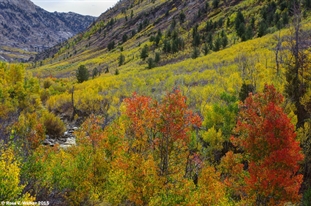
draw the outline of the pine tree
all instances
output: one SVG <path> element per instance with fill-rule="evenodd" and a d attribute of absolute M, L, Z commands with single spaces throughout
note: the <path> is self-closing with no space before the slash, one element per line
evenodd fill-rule
<path fill-rule="evenodd" d="M 199 46 L 201 41 L 200 40 L 200 35 L 198 32 L 194 34 L 193 45 L 194 47 L 198 47 Z"/>
<path fill-rule="evenodd" d="M 125 33 L 122 37 L 122 42 L 125 43 L 128 39 L 127 33 L 126 35 Z"/>
<path fill-rule="evenodd" d="M 243 40 L 241 41 L 245 41 L 246 39 L 246 35 L 245 37 L 246 30 L 245 23 L 241 23 L 239 26 L 239 27 L 237 31 L 238 36 Z"/>
<path fill-rule="evenodd" d="M 141 59 L 145 60 L 148 56 L 148 51 L 149 49 L 147 45 L 145 45 L 141 52 L 141 56 L 140 54 Z"/>
<path fill-rule="evenodd" d="M 121 53 L 119 57 L 119 66 L 123 65 L 125 61 L 125 56 Z"/>
<path fill-rule="evenodd" d="M 76 77 L 78 81 L 78 83 L 81 83 L 88 80 L 89 76 L 89 73 L 86 67 L 84 66 L 86 65 L 81 65 L 78 68 L 77 72 L 76 70 Z"/>
<path fill-rule="evenodd" d="M 115 42 L 113 41 L 109 43 L 108 46 L 108 51 L 110 51 L 115 48 Z"/>
<path fill-rule="evenodd" d="M 213 38 L 212 33 L 208 33 L 207 38 L 206 40 L 208 44 L 212 44 L 213 40 Z"/>
<path fill-rule="evenodd" d="M 195 58 L 199 57 L 200 53 L 199 49 L 196 47 L 194 47 L 193 52 L 191 57 L 194 59 L 197 59 Z"/>
<path fill-rule="evenodd" d="M 237 33 L 240 38 L 242 38 L 243 34 L 244 36 L 245 30 L 245 20 L 243 15 L 241 11 L 238 11 L 237 15 L 235 19 L 235 28 Z"/>
<path fill-rule="evenodd" d="M 184 22 L 186 18 L 186 16 L 182 10 L 181 13 L 179 15 L 179 19 L 181 24 L 184 23 Z"/>
<path fill-rule="evenodd" d="M 245 35 L 245 40 L 248 40 L 253 38 L 253 30 L 251 25 L 249 25 L 246 30 Z"/>
<path fill-rule="evenodd" d="M 158 48 L 159 42 L 160 44 L 161 37 L 162 36 L 158 35 L 156 36 L 154 42 L 155 40 L 155 44 Z"/>
<path fill-rule="evenodd" d="M 160 53 L 157 52 L 155 55 L 155 60 L 154 60 L 157 65 L 160 61 L 161 57 L 160 58 Z"/>
<path fill-rule="evenodd" d="M 258 37 L 261 37 L 265 35 L 266 34 L 267 26 L 265 22 L 266 21 L 261 21 L 259 25 L 258 32 Z"/>
<path fill-rule="evenodd" d="M 222 43 L 221 40 L 221 39 L 222 38 L 218 37 L 215 42 L 214 45 L 213 50 L 215 51 L 219 51 Z"/>
<path fill-rule="evenodd" d="M 171 51 L 171 45 L 170 41 L 166 40 L 164 40 L 163 49 L 164 52 L 166 53 L 170 53 Z"/>
<path fill-rule="evenodd" d="M 150 57 L 150 59 L 149 57 L 147 61 L 148 65 L 148 69 L 151 69 L 155 67 L 155 63 L 153 59 L 153 58 Z"/>
<path fill-rule="evenodd" d="M 214 9 L 218 8 L 220 1 L 218 0 L 213 0 L 212 4 Z"/>
<path fill-rule="evenodd" d="M 99 75 L 99 70 L 95 67 L 92 72 L 92 75 L 93 79 L 97 76 Z"/>
<path fill-rule="evenodd" d="M 282 21 L 283 25 L 287 25 L 289 23 L 289 19 L 288 12 L 286 12 L 286 11 L 282 13 Z"/>
<path fill-rule="evenodd" d="M 205 55 L 207 55 L 209 51 L 209 47 L 207 43 L 205 43 L 203 48 L 204 54 Z"/>
<path fill-rule="evenodd" d="M 223 31 L 225 30 L 222 30 L 221 35 L 222 41 L 221 39 L 222 45 L 222 47 L 225 48 L 228 44 L 228 38 L 225 32 Z"/>

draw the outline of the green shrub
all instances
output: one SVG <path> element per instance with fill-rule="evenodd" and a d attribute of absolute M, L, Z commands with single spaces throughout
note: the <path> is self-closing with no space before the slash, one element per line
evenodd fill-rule
<path fill-rule="evenodd" d="M 56 117 L 53 113 L 47 112 L 49 113 L 44 114 L 43 119 L 44 126 L 46 131 L 46 134 L 53 138 L 55 138 L 61 136 L 62 136 L 65 131 L 65 126 L 61 119 L 57 116 Z"/>
<path fill-rule="evenodd" d="M 50 78 L 48 78 L 44 80 L 43 85 L 44 89 L 48 89 L 52 84 L 53 86 L 54 81 Z"/>

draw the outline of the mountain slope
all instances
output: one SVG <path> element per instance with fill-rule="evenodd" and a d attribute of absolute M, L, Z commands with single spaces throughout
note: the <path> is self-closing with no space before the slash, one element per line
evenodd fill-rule
<path fill-rule="evenodd" d="M 60 42 L 61 42 L 86 29 L 96 18 L 89 16 L 85 16 L 74 13 L 58 13 L 56 12 L 52 13 L 48 12 L 32 3 L 30 0 L 25 0 L 21 1 L 17 0 L 0 0 L 0 37 L 2 41 L 0 43 L 0 55 L 4 59 L 10 61 L 18 59 L 27 60 L 33 53 L 28 52 L 40 52 L 55 45 Z M 17 48 L 23 50 L 15 57 L 16 52 L 13 48 Z"/>
<path fill-rule="evenodd" d="M 293 1 L 244 1 L 230 0 L 222 1 L 218 0 L 212 1 L 207 0 L 183 1 L 164 1 L 160 0 L 146 1 L 125 0 L 117 2 L 116 6 L 102 14 L 93 25 L 84 32 L 53 48 L 37 55 L 35 61 L 41 63 L 36 65 L 44 65 L 38 69 L 44 71 L 49 68 L 48 74 L 54 73 L 59 77 L 66 77 L 81 64 L 86 64 L 90 71 L 95 68 L 102 69 L 109 67 L 110 71 L 129 69 L 130 67 L 141 68 L 149 67 L 148 61 L 152 63 L 157 52 L 160 59 L 155 66 L 161 66 L 182 61 L 188 58 L 202 56 L 229 47 L 234 44 L 266 35 L 288 26 L 293 17 Z M 148 58 L 143 59 L 139 58 L 145 45 L 149 51 Z M 120 65 L 119 58 L 122 52 L 126 60 Z"/>

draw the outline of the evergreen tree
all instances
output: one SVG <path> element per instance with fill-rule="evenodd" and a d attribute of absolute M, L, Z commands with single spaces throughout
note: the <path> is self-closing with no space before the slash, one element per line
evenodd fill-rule
<path fill-rule="evenodd" d="M 222 44 L 221 39 L 222 38 L 218 37 L 215 42 L 214 45 L 214 49 L 212 50 L 217 51 L 219 51 L 221 46 L 221 42 Z"/>
<path fill-rule="evenodd" d="M 289 23 L 289 19 L 288 12 L 286 12 L 286 11 L 282 13 L 282 19 L 283 25 L 287 25 Z"/>
<path fill-rule="evenodd" d="M 121 53 L 119 57 L 119 66 L 123 65 L 125 61 L 125 56 Z"/>
<path fill-rule="evenodd" d="M 197 33 L 195 34 L 194 35 L 193 42 L 193 46 L 196 47 L 198 47 L 200 44 L 200 35 L 201 34 Z"/>
<path fill-rule="evenodd" d="M 220 1 L 221 0 L 213 0 L 212 4 L 214 9 L 218 8 Z"/>
<path fill-rule="evenodd" d="M 155 45 L 158 46 L 161 39 L 161 36 L 158 35 L 156 36 L 154 42 L 155 40 Z"/>
<path fill-rule="evenodd" d="M 148 51 L 149 49 L 147 45 L 145 45 L 141 52 L 141 53 L 140 57 L 141 55 L 141 59 L 145 60 L 148 56 Z"/>
<path fill-rule="evenodd" d="M 199 57 L 200 53 L 199 49 L 196 47 L 194 47 L 193 52 L 191 57 L 194 59 L 197 59 L 195 58 Z"/>
<path fill-rule="evenodd" d="M 150 42 L 154 42 L 155 40 L 155 36 L 151 35 L 153 36 L 150 36 L 149 40 Z"/>
<path fill-rule="evenodd" d="M 231 18 L 227 18 L 226 26 L 229 27 L 230 27 L 231 24 L 230 19 Z"/>
<path fill-rule="evenodd" d="M 252 17 L 250 25 L 252 29 L 255 29 L 255 17 Z"/>
<path fill-rule="evenodd" d="M 228 44 L 228 38 L 226 34 L 224 34 L 224 36 L 222 38 L 222 47 L 225 48 Z"/>
<path fill-rule="evenodd" d="M 207 55 L 209 51 L 209 48 L 207 43 L 205 43 L 203 48 L 204 54 L 205 55 Z"/>
<path fill-rule="evenodd" d="M 244 16 L 241 11 L 238 11 L 235 19 L 235 29 L 238 30 L 239 26 L 241 23 L 245 23 L 245 19 Z"/>
<path fill-rule="evenodd" d="M 242 38 L 243 34 L 244 36 L 245 30 L 245 20 L 243 15 L 241 11 L 238 11 L 237 15 L 235 19 L 235 28 L 237 33 L 240 38 Z"/>
<path fill-rule="evenodd" d="M 159 36 L 161 38 L 162 37 L 162 33 L 160 29 L 158 29 L 157 36 Z"/>
<path fill-rule="evenodd" d="M 81 83 L 88 80 L 89 76 L 89 73 L 86 67 L 84 66 L 86 65 L 81 65 L 78 68 L 77 72 L 76 70 L 76 77 L 78 81 L 78 83 Z"/>
<path fill-rule="evenodd" d="M 267 26 L 265 22 L 266 21 L 261 21 L 259 25 L 258 32 L 258 37 L 261 37 L 265 35 L 266 34 Z"/>
<path fill-rule="evenodd" d="M 170 41 L 166 40 L 165 39 L 163 46 L 163 51 L 166 53 L 170 53 L 171 51 L 171 45 Z"/>
<path fill-rule="evenodd" d="M 186 16 L 182 10 L 181 13 L 179 15 L 179 19 L 181 24 L 184 23 L 184 22 L 186 18 Z"/>
<path fill-rule="evenodd" d="M 173 53 L 177 53 L 178 51 L 178 42 L 176 40 L 172 40 L 171 43 L 171 52 Z"/>
<path fill-rule="evenodd" d="M 128 39 L 127 33 L 126 35 L 125 33 L 122 37 L 122 42 L 125 43 Z"/>
<path fill-rule="evenodd" d="M 113 41 L 109 43 L 108 46 L 108 51 L 110 51 L 115 48 L 115 42 Z"/>
<path fill-rule="evenodd" d="M 160 58 L 160 53 L 157 52 L 155 55 L 155 60 L 154 60 L 157 65 L 160 61 L 161 57 Z"/>
<path fill-rule="evenodd" d="M 245 36 L 245 40 L 248 40 L 253 38 L 253 30 L 251 25 L 249 25 L 246 30 Z"/>
<path fill-rule="evenodd" d="M 223 21 L 224 21 L 222 17 L 218 20 L 218 24 L 217 22 L 219 28 L 221 28 L 223 25 Z"/>
<path fill-rule="evenodd" d="M 205 28 L 206 32 L 209 32 L 213 30 L 213 21 L 211 20 L 206 22 L 206 27 Z"/>
<path fill-rule="evenodd" d="M 241 41 L 245 41 L 246 40 L 245 35 L 246 30 L 244 22 L 243 24 L 242 22 L 239 26 L 238 30 L 237 31 L 238 36 L 243 40 Z"/>
<path fill-rule="evenodd" d="M 141 22 L 138 26 L 137 30 L 138 32 L 142 31 L 143 27 L 143 24 Z"/>
<path fill-rule="evenodd" d="M 99 75 L 99 70 L 95 67 L 92 72 L 92 75 L 93 79 L 97 76 Z"/>
<path fill-rule="evenodd" d="M 151 69 L 155 67 L 155 62 L 154 61 L 150 56 L 150 59 L 149 57 L 147 61 L 148 65 L 148 69 Z"/>
<path fill-rule="evenodd" d="M 209 33 L 207 37 L 207 42 L 209 45 L 209 49 L 212 50 L 213 50 L 214 45 L 213 44 L 213 38 L 212 33 Z"/>
<path fill-rule="evenodd" d="M 166 17 L 170 16 L 169 15 L 169 10 L 168 8 L 165 14 Z"/>
<path fill-rule="evenodd" d="M 249 96 L 249 92 L 250 93 L 254 94 L 255 90 L 255 87 L 251 84 L 246 84 L 245 81 L 242 85 L 241 89 L 239 93 L 239 97 L 240 101 L 244 102 L 244 100 Z"/>
<path fill-rule="evenodd" d="M 276 12 L 273 17 L 273 21 L 274 25 L 277 25 L 278 22 L 280 22 L 280 14 L 277 12 Z"/>
<path fill-rule="evenodd" d="M 175 40 L 178 38 L 178 31 L 176 30 L 174 30 L 172 35 L 172 39 Z"/>
<path fill-rule="evenodd" d="M 177 22 L 176 24 L 176 21 L 174 17 L 171 23 L 170 28 L 173 30 L 176 26 Z"/>

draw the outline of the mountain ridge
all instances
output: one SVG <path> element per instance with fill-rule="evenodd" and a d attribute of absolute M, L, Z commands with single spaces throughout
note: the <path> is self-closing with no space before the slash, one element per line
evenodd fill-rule
<path fill-rule="evenodd" d="M 29 0 L 20 1 L 14 0 L 15 1 L 0 0 L 0 36 L 3 41 L 0 42 L 0 54 L 2 58 L 8 61 L 13 61 L 20 60 L 24 61 L 29 59 L 34 54 L 31 52 L 39 52 L 51 47 L 71 37 L 87 28 L 97 17 L 85 16 L 71 12 L 67 13 L 51 12 L 46 11 Z M 24 56 L 19 54 L 14 55 L 13 51 L 6 52 L 3 48 L 4 46 L 12 48 L 17 48 L 27 52 Z"/>

